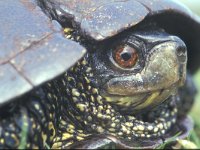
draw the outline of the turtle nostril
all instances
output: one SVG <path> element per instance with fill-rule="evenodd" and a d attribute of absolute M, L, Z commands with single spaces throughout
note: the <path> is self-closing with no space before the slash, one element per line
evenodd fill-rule
<path fill-rule="evenodd" d="M 178 47 L 176 51 L 176 53 L 178 57 L 179 62 L 184 63 L 186 63 L 187 59 L 187 51 L 185 47 Z"/>
<path fill-rule="evenodd" d="M 176 51 L 177 51 L 177 55 L 179 55 L 179 56 L 184 54 L 185 56 L 186 52 L 186 48 L 184 47 L 178 47 Z"/>

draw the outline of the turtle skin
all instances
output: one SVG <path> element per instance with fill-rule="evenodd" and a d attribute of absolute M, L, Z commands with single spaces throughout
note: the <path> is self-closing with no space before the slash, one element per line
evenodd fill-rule
<path fill-rule="evenodd" d="M 83 148 L 90 144 L 87 148 L 91 148 L 100 147 L 113 141 L 122 147 L 128 145 L 124 148 L 138 148 L 136 147 L 150 148 L 158 146 L 164 142 L 159 140 L 161 139 L 173 136 L 182 130 L 182 138 L 186 136 L 188 132 L 186 127 L 179 128 L 173 127 L 179 123 L 181 117 L 185 117 L 186 113 L 179 114 L 178 106 L 193 101 L 195 92 L 189 92 L 188 96 L 183 102 L 180 98 L 181 91 L 173 95 L 170 94 L 165 101 L 160 102 L 155 106 L 147 109 L 143 109 L 139 112 L 132 113 L 132 109 L 126 108 L 126 114 L 120 107 L 114 106 L 115 102 L 111 102 L 107 101 L 105 95 L 101 93 L 102 89 L 103 78 L 97 75 L 102 75 L 101 62 L 99 65 L 100 74 L 97 73 L 97 66 L 94 62 L 98 63 L 98 52 L 90 50 L 91 52 L 86 53 L 83 58 L 63 74 L 51 81 L 45 83 L 32 91 L 5 105 L 1 113 L 1 131 L 0 148 L 16 148 L 20 147 L 27 148 L 77 148 L 78 141 L 83 141 Z M 135 40 L 132 35 L 127 37 L 127 33 L 117 37 L 118 41 L 123 41 Z M 162 36 L 169 36 L 158 28 L 152 31 L 150 26 L 147 30 L 152 34 L 158 30 Z M 103 141 L 95 145 L 94 142 L 88 142 L 88 138 L 94 137 L 96 134 L 97 141 Z M 153 92 L 145 98 L 152 100 L 152 96 L 156 99 Z M 179 109 L 183 112 L 190 110 L 190 105 L 189 107 Z M 185 89 L 187 89 L 192 81 L 185 83 Z M 179 89 L 180 84 L 175 85 L 175 89 Z M 178 40 L 176 42 L 182 46 L 183 43 Z M 189 91 L 193 91 L 193 88 L 189 88 Z M 186 126 L 187 120 L 183 123 Z M 160 52 L 155 50 L 154 53 Z M 103 73 L 107 76 L 107 72 Z M 164 93 L 163 90 L 159 94 Z M 97 44 L 97 49 L 100 49 Z M 131 142 L 135 145 L 130 145 Z M 103 71 L 107 71 L 107 68 Z M 143 34 L 143 29 L 141 29 Z M 123 144 L 128 142 L 128 144 Z"/>

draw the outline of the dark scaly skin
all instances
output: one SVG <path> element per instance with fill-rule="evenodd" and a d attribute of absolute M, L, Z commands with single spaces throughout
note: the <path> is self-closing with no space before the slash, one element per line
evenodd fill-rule
<path fill-rule="evenodd" d="M 31 96 L 25 97 L 21 101 L 13 102 L 15 106 L 11 112 L 11 116 L 1 120 L 1 126 L 2 130 L 1 139 L 1 148 L 18 148 L 20 141 L 20 135 L 22 131 L 23 123 L 25 121 L 28 125 L 28 129 L 26 143 L 26 148 L 42 148 L 46 147 L 46 144 L 54 148 L 58 148 L 62 146 L 67 146 L 76 141 L 82 140 L 83 139 L 91 134 L 108 133 L 124 138 L 146 137 L 146 138 L 158 136 L 165 133 L 168 128 L 175 122 L 177 109 L 171 103 L 164 109 L 163 107 L 163 112 L 156 124 L 149 124 L 140 122 L 132 116 L 126 118 L 118 112 L 115 111 L 110 105 L 105 103 L 100 95 L 98 95 L 98 91 L 95 87 L 95 83 L 91 83 L 92 74 L 89 70 L 85 60 L 83 60 L 72 68 L 64 75 L 53 81 L 44 85 L 39 89 L 31 93 Z M 10 130 L 12 125 L 14 126 L 14 130 L 8 133 L 12 137 L 6 140 L 6 128 Z M 23 116 L 26 116 L 27 120 L 22 122 Z M 153 129 L 149 130 L 147 128 L 152 125 Z M 174 111 L 166 111 L 171 107 Z M 163 117 L 167 112 L 169 117 Z M 168 124 L 163 124 L 167 120 L 169 120 Z M 10 144 L 8 143 L 14 140 L 17 141 Z M 110 120 L 114 120 L 113 123 L 112 125 Z M 87 90 L 87 92 L 83 92 Z"/>
<path fill-rule="evenodd" d="M 49 101 L 52 99 L 47 99 L 47 95 L 43 95 L 42 96 L 41 91 L 37 90 L 34 94 L 27 95 L 28 97 L 25 96 L 24 98 L 16 102 L 14 102 L 5 107 L 6 110 L 1 114 L 1 121 L 0 119 L 2 131 L 1 136 L 1 141 L 0 148 L 17 148 L 20 144 L 22 137 L 25 136 L 24 139 L 25 137 L 26 148 L 42 148 L 45 146 L 46 142 L 52 141 L 52 136 L 55 134 L 54 131 L 55 122 L 57 122 L 57 114 L 55 108 L 57 108 L 56 103 L 56 102 Z M 25 130 L 26 127 L 28 131 L 23 131 Z M 39 98 L 37 94 L 41 96 Z M 25 134 L 22 133 L 25 132 Z M 9 107 L 11 108 L 6 108 Z M 5 138 L 8 137 L 7 139 Z"/>
<path fill-rule="evenodd" d="M 170 97 L 166 103 L 164 103 L 155 109 L 147 112 L 148 116 L 144 115 L 124 115 L 116 110 L 108 103 L 104 99 L 100 94 L 98 84 L 94 76 L 93 71 L 90 65 L 90 53 L 87 53 L 84 58 L 62 75 L 56 79 L 48 83 L 46 83 L 25 96 L 16 100 L 12 103 L 5 106 L 5 111 L 1 111 L 0 130 L 1 128 L 0 141 L 0 148 L 18 148 L 20 144 L 22 137 L 20 137 L 24 130 L 23 128 L 27 126 L 28 128 L 26 134 L 25 143 L 25 148 L 60 148 L 69 146 L 76 141 L 80 141 L 91 135 L 100 134 L 110 134 L 122 138 L 126 138 L 130 140 L 134 140 L 134 138 L 147 138 L 158 137 L 166 133 L 176 121 L 177 115 L 177 104 L 178 95 Z M 154 120 L 150 123 L 142 121 L 144 117 Z"/>

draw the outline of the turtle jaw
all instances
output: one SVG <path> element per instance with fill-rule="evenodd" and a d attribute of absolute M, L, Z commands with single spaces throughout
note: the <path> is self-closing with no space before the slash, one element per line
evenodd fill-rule
<path fill-rule="evenodd" d="M 185 81 L 186 71 L 187 53 L 183 43 L 176 41 L 177 42 L 171 41 L 167 41 L 155 46 L 149 53 L 146 59 L 146 63 L 144 68 L 141 72 L 127 76 L 119 77 L 115 77 L 111 79 L 105 84 L 104 89 L 104 95 L 108 101 L 117 106 L 126 108 L 130 109 L 130 107 L 125 107 L 130 103 L 134 104 L 141 103 L 133 107 L 133 111 L 136 112 L 142 110 L 151 108 L 160 104 L 170 96 L 175 94 L 178 88 L 183 85 Z"/>
<path fill-rule="evenodd" d="M 116 109 L 125 115 L 130 115 L 137 114 L 141 112 L 143 112 L 143 113 L 147 110 L 149 110 L 155 107 L 159 104 L 162 103 L 168 99 L 172 94 L 172 93 L 176 94 L 177 90 L 176 87 L 172 86 L 171 88 L 158 90 L 157 91 L 142 93 L 137 95 L 129 96 L 118 96 L 110 95 L 104 96 L 101 94 L 105 99 L 108 103 L 110 103 L 115 106 L 116 106 Z"/>

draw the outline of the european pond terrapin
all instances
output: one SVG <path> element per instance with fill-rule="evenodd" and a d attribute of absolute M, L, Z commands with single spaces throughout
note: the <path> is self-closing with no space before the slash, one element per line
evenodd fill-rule
<path fill-rule="evenodd" d="M 173 0 L 96 0 L 28 0 L 24 1 L 18 0 L 0 1 L 0 81 L 0 148 L 96 148 L 115 143 L 117 148 L 155 148 L 176 135 L 180 139 L 186 138 L 193 127 L 192 120 L 186 116 L 192 105 L 196 91 L 191 76 L 200 66 L 200 18 L 193 14 L 189 9 Z"/>

